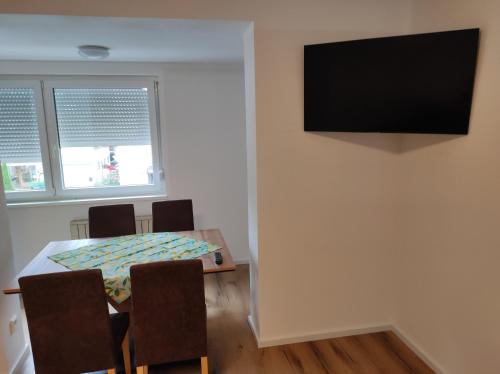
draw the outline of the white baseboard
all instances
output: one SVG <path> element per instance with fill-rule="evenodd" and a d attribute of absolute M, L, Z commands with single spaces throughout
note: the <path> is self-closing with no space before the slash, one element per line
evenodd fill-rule
<path fill-rule="evenodd" d="M 436 360 L 435 360 L 425 351 L 410 339 L 408 335 L 402 331 L 398 326 L 392 325 L 391 330 L 418 356 L 434 371 L 439 374 L 445 374 L 446 372 L 441 366 L 437 364 Z"/>
<path fill-rule="evenodd" d="M 329 331 L 316 332 L 304 335 L 292 335 L 273 338 L 261 339 L 255 334 L 257 341 L 258 348 L 281 345 L 298 343 L 342 337 L 363 334 L 379 332 L 391 330 L 392 325 L 378 325 L 376 326 L 369 326 L 365 327 L 341 330 Z M 250 324 L 252 328 L 251 322 Z"/>
<path fill-rule="evenodd" d="M 446 374 L 444 370 L 428 353 L 423 350 L 416 344 L 400 329 L 398 327 L 391 324 L 371 326 L 341 330 L 318 332 L 299 336 L 295 335 L 286 336 L 275 338 L 261 339 L 256 331 L 255 323 L 250 315 L 248 317 L 248 323 L 256 340 L 258 348 L 313 341 L 336 338 L 348 336 L 388 331 L 392 331 L 418 356 L 433 370 L 439 374 Z"/>
<path fill-rule="evenodd" d="M 21 373 L 21 369 L 22 369 L 25 362 L 29 356 L 30 352 L 30 349 L 28 344 L 26 344 L 23 350 L 14 364 L 10 372 L 10 374 L 17 374 Z"/>
<path fill-rule="evenodd" d="M 234 259 L 233 262 L 237 265 L 245 265 L 249 264 L 249 259 L 247 258 L 243 258 L 239 259 Z"/>
<path fill-rule="evenodd" d="M 257 331 L 255 322 L 251 315 L 248 315 L 247 320 L 250 328 L 256 341 L 258 347 L 260 347 L 259 343 L 259 339 Z"/>

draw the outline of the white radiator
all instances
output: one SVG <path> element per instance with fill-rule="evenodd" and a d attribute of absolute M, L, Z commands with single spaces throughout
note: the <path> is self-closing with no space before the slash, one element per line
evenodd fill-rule
<path fill-rule="evenodd" d="M 77 239 L 85 239 L 89 238 L 89 230 L 88 219 L 81 219 L 77 220 L 72 220 L 70 223 L 70 232 L 72 240 Z M 136 216 L 136 230 L 138 234 L 152 232 L 152 217 L 150 214 L 145 216 Z"/>

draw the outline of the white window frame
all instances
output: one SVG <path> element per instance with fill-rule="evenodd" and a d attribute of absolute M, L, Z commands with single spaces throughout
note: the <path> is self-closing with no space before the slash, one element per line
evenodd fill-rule
<path fill-rule="evenodd" d="M 123 197 L 135 197 L 156 195 L 165 193 L 160 144 L 161 144 L 160 133 L 158 99 L 158 85 L 156 77 L 132 76 L 45 76 L 35 80 L 1 80 L 2 87 L 7 81 L 8 87 L 34 87 L 39 120 L 40 146 L 42 153 L 46 191 L 22 192 L 10 192 L 6 193 L 7 202 L 32 202 L 32 201 L 93 199 Z M 81 188 L 64 188 L 64 181 L 55 102 L 53 90 L 59 88 L 147 88 L 148 94 L 150 129 L 153 169 L 153 185 L 95 187 Z"/>
<path fill-rule="evenodd" d="M 44 114 L 44 110 L 43 97 L 40 80 L 22 79 L 2 79 L 0 82 L 0 88 L 31 88 L 34 92 L 38 126 L 38 130 L 40 145 L 42 165 L 43 166 L 45 189 L 44 191 L 13 191 L 5 192 L 7 202 L 15 202 L 35 200 L 46 200 L 51 198 L 54 196 L 55 192 L 52 181 L 52 177 L 50 163 L 50 158 L 48 152 L 48 143 L 47 130 Z"/>

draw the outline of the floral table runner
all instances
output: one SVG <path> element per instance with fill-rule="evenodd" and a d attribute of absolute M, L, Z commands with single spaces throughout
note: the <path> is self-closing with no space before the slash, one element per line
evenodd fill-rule
<path fill-rule="evenodd" d="M 106 293 L 117 303 L 121 303 L 130 296 L 130 279 L 129 270 L 132 265 L 159 261 L 172 260 L 192 259 L 214 251 L 221 248 L 220 246 L 176 234 L 177 233 L 153 233 L 141 234 L 118 237 L 57 254 L 48 258 L 72 270 L 95 269 L 102 269 Z"/>

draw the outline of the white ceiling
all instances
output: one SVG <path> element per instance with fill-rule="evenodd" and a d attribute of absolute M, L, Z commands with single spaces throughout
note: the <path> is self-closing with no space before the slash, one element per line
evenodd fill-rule
<path fill-rule="evenodd" d="M 248 22 L 129 18 L 20 15 L 0 14 L 0 60 L 64 60 L 79 61 L 86 60 L 78 55 L 77 46 L 87 44 L 102 45 L 110 48 L 110 55 L 106 61 L 225 61 L 241 61 L 243 57 L 243 47 L 242 36 Z"/>

